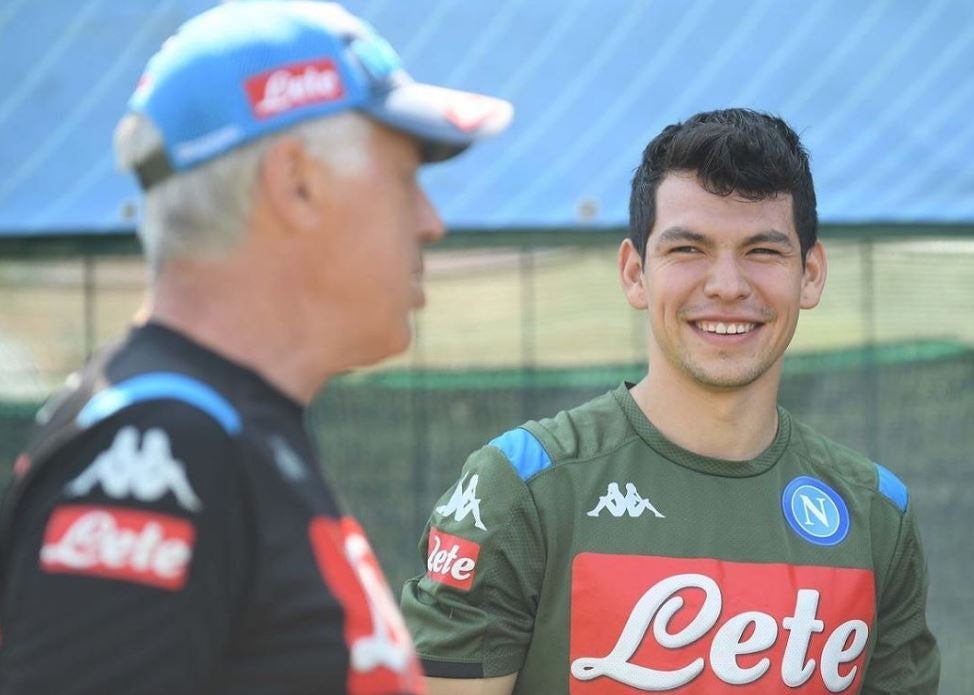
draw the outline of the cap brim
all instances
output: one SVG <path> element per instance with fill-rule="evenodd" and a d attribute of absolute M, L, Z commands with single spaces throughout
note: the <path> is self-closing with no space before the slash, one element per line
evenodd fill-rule
<path fill-rule="evenodd" d="M 399 86 L 381 97 L 360 107 L 369 116 L 382 123 L 417 138 L 423 144 L 423 160 L 427 162 L 441 161 L 457 155 L 476 141 L 498 134 L 507 128 L 513 117 L 513 105 L 504 100 L 480 94 L 456 90 L 420 83 L 408 83 Z"/>

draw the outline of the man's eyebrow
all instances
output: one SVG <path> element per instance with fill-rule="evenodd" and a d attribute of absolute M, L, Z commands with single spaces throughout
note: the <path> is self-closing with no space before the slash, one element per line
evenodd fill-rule
<path fill-rule="evenodd" d="M 666 244 L 673 243 L 692 243 L 706 247 L 711 247 L 715 244 L 711 238 L 704 234 L 679 226 L 673 226 L 664 230 L 656 237 L 658 243 Z M 753 246 L 763 244 L 772 244 L 792 248 L 794 243 L 788 234 L 774 229 L 769 229 L 747 237 L 741 242 L 741 246 Z"/>
<path fill-rule="evenodd" d="M 775 244 L 788 247 L 792 247 L 794 245 L 790 236 L 780 231 L 772 229 L 757 233 L 745 239 L 743 243 L 744 246 L 752 246 L 762 244 Z"/>
<path fill-rule="evenodd" d="M 705 235 L 680 226 L 674 226 L 663 230 L 656 239 L 661 243 L 689 242 L 703 245 L 712 246 L 713 242 Z"/>

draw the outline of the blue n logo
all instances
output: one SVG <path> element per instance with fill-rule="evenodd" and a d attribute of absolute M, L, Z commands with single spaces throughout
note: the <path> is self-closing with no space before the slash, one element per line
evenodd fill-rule
<path fill-rule="evenodd" d="M 814 544 L 824 546 L 833 546 L 843 541 L 848 532 L 850 523 L 848 510 L 842 497 L 825 483 L 809 476 L 799 476 L 791 481 L 784 490 L 781 501 L 783 514 L 790 527 L 803 539 Z"/>

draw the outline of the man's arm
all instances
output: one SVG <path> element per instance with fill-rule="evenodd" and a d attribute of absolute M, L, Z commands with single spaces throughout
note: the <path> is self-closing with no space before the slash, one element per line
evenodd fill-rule
<path fill-rule="evenodd" d="M 427 678 L 426 682 L 428 690 L 428 695 L 510 695 L 513 691 L 514 685 L 517 677 L 517 673 L 493 678 L 479 679 L 463 679 Z"/>
<path fill-rule="evenodd" d="M 231 633 L 234 611 L 245 587 L 246 547 L 239 478 L 226 463 L 237 463 L 235 445 L 209 417 L 186 405 L 135 406 L 54 454 L 38 481 L 25 489 L 14 519 L 15 540 L 4 564 L 0 693 L 165 692 L 196 693 L 207 687 Z"/>
<path fill-rule="evenodd" d="M 926 617 L 927 589 L 927 572 L 911 507 L 905 511 L 901 525 L 900 534 L 890 569 L 879 597 L 877 622 L 878 636 L 862 690 L 863 695 L 936 695 L 938 688 L 940 673 L 940 657 L 937 643 L 927 624 Z"/>
<path fill-rule="evenodd" d="M 460 479 L 438 500 L 419 548 L 428 572 L 407 582 L 402 592 L 402 609 L 433 693 L 510 693 L 530 643 L 544 571 L 545 552 L 542 528 L 533 497 L 517 465 L 499 448 L 490 444 L 469 456 Z M 522 430 L 516 437 L 526 438 L 533 436 Z"/>

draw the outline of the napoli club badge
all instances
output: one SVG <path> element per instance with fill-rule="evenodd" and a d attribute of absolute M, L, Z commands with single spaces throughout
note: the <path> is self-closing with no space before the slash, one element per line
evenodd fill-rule
<path fill-rule="evenodd" d="M 824 482 L 808 476 L 801 476 L 792 480 L 786 487 L 782 496 L 782 507 L 784 516 L 792 530 L 803 539 L 813 544 L 823 546 L 834 546 L 842 542 L 848 534 L 850 524 L 847 506 L 841 496 Z"/>

